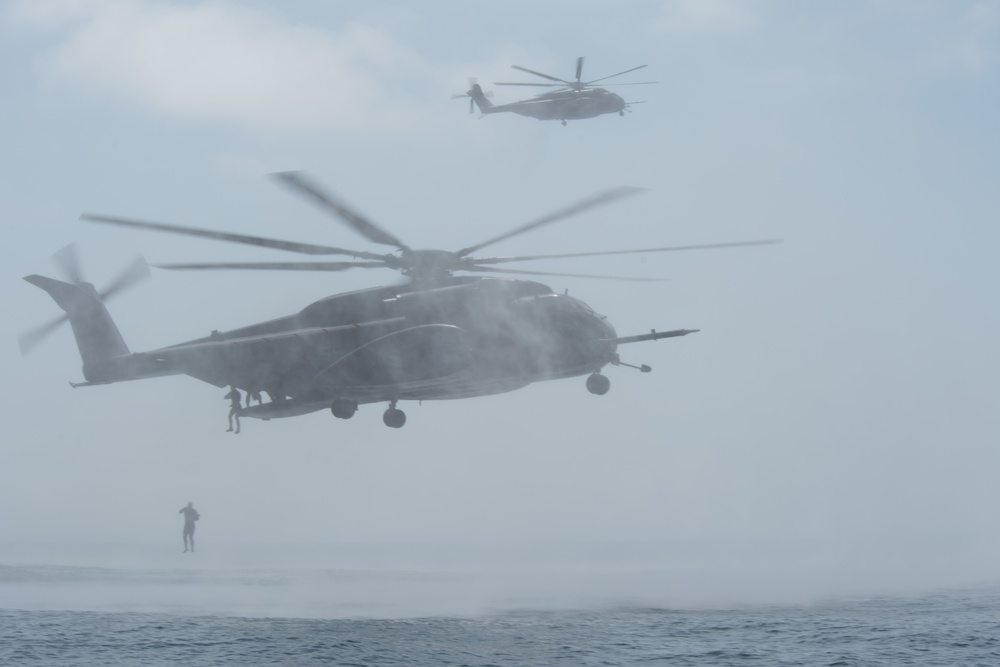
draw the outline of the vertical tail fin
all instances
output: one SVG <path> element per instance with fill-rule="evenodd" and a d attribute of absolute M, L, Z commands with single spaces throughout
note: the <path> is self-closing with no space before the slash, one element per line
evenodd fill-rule
<path fill-rule="evenodd" d="M 478 83 L 473 83 L 467 94 L 475 103 L 481 113 L 490 113 L 494 106 L 493 103 L 488 100 L 481 87 Z"/>
<path fill-rule="evenodd" d="M 67 314 L 84 364 L 84 373 L 86 377 L 88 366 L 111 358 L 129 354 L 129 350 L 96 289 L 89 283 L 84 282 L 73 284 L 38 275 L 31 275 L 23 278 L 28 282 L 46 291 Z"/>

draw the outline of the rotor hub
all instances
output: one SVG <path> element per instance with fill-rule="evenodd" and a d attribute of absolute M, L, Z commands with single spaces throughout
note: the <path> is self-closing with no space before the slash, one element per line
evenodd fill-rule
<path fill-rule="evenodd" d="M 452 271 L 462 269 L 466 262 L 454 252 L 435 249 L 414 250 L 410 249 L 403 249 L 400 258 L 400 269 L 404 275 L 415 277 L 431 277 L 451 275 Z"/>

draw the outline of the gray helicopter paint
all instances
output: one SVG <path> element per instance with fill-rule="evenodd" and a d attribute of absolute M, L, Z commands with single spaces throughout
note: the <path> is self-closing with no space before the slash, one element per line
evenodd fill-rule
<path fill-rule="evenodd" d="M 547 80 L 553 83 L 517 83 L 499 82 L 495 85 L 510 86 L 559 87 L 559 90 L 541 94 L 531 99 L 503 104 L 492 104 L 479 84 L 473 82 L 466 94 L 470 99 L 470 113 L 474 102 L 483 115 L 508 112 L 541 120 L 558 120 L 562 121 L 588 119 L 602 115 L 616 113 L 623 116 L 629 104 L 620 96 L 604 88 L 591 85 L 646 67 L 642 65 L 614 74 L 589 81 L 581 81 L 584 57 L 578 57 L 576 63 L 575 80 L 563 79 L 515 65 L 513 68 Z M 642 85 L 656 82 L 631 82 L 605 85 Z"/>
<path fill-rule="evenodd" d="M 457 278 L 422 289 L 375 288 L 327 298 L 305 307 L 298 314 L 145 353 L 128 353 L 120 336 L 104 348 L 95 345 L 109 334 L 110 314 L 89 287 L 33 276 L 28 280 L 49 292 L 67 312 L 82 349 L 107 349 L 118 352 L 100 358 L 89 352 L 83 360 L 87 383 L 98 384 L 182 374 L 222 387 L 231 385 L 248 392 L 266 392 L 278 405 L 247 412 L 247 416 L 293 416 L 325 407 L 338 398 L 363 403 L 402 400 L 452 399 L 506 392 L 535 382 L 594 373 L 615 360 L 616 333 L 610 324 L 583 302 L 532 281 L 488 278 Z"/>

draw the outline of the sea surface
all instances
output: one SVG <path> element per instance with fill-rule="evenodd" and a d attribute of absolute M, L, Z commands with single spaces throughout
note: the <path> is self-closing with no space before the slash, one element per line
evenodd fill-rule
<path fill-rule="evenodd" d="M 508 568 L 429 568 L 426 563 L 323 568 L 310 563 L 232 567 L 229 559 L 192 559 L 149 566 L 20 562 L 0 549 L 0 624 L 0 665 L 429 665 L 663 665 L 984 666 L 1000 666 L 1000 586 L 989 584 L 904 594 L 809 594 L 796 601 L 797 580 L 777 598 L 760 595 L 776 583 L 763 578 L 761 588 L 726 598 L 725 589 L 739 580 L 724 577 L 721 586 L 704 595 L 707 578 L 691 580 L 692 571 L 668 574 L 651 569 L 578 567 L 573 572 L 556 563 Z"/>

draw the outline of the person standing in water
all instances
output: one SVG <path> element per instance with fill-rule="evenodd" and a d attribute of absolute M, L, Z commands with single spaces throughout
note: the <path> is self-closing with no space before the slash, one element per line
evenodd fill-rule
<path fill-rule="evenodd" d="M 193 502 L 189 502 L 186 507 L 181 508 L 178 513 L 184 513 L 184 519 L 183 535 L 184 545 L 184 552 L 194 552 L 194 539 L 195 523 L 201 516 L 193 506 Z"/>

